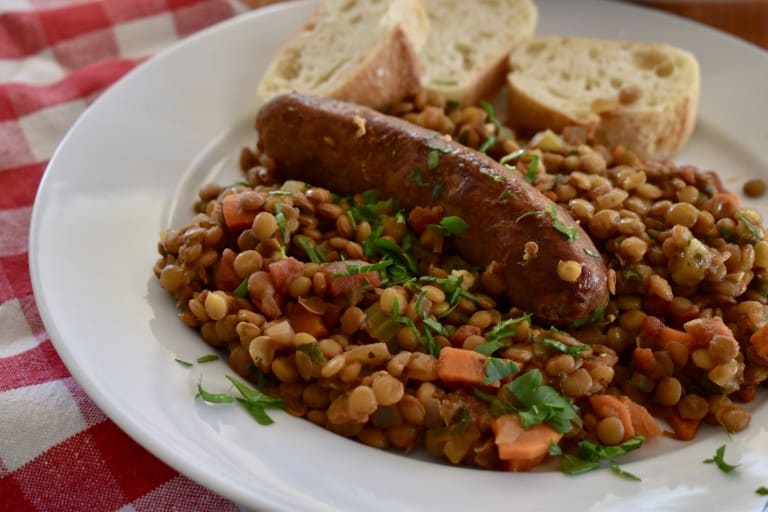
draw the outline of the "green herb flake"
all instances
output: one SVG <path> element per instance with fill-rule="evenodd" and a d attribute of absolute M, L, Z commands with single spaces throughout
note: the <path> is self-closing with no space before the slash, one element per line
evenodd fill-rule
<path fill-rule="evenodd" d="M 492 341 L 487 341 L 475 347 L 473 350 L 484 355 L 489 356 L 506 345 L 502 340 L 494 340 Z"/>
<path fill-rule="evenodd" d="M 196 360 L 198 364 L 202 364 L 210 362 L 219 360 L 220 359 L 219 355 L 215 354 L 209 354 L 200 357 Z"/>
<path fill-rule="evenodd" d="M 645 439 L 643 436 L 638 435 L 631 438 L 620 445 L 612 446 L 606 446 L 588 441 L 579 441 L 577 455 L 563 454 L 561 462 L 561 468 L 564 473 L 572 475 L 591 471 L 600 467 L 602 459 L 612 459 L 637 449 L 642 445 Z M 627 478 L 624 474 L 619 476 Z M 612 460 L 612 464 L 618 465 Z M 611 468 L 615 473 L 617 471 Z"/>
<path fill-rule="evenodd" d="M 239 397 L 235 400 L 247 411 L 249 415 L 261 425 L 267 426 L 273 424 L 274 420 L 266 413 L 264 406 Z"/>
<path fill-rule="evenodd" d="M 514 166 L 508 165 L 509 162 L 513 162 L 525 153 L 525 149 L 521 148 L 514 151 L 502 157 L 499 161 L 500 164 L 505 166 L 509 168 L 514 168 Z"/>
<path fill-rule="evenodd" d="M 509 190 L 504 190 L 499 196 L 499 200 L 503 201 L 509 198 L 514 197 L 514 194 Z"/>
<path fill-rule="evenodd" d="M 752 239 L 756 241 L 763 238 L 763 234 L 761 229 L 753 223 L 746 217 L 742 211 L 738 211 L 735 216 L 742 222 L 750 233 Z"/>
<path fill-rule="evenodd" d="M 555 456 L 562 455 L 562 450 L 559 445 L 552 440 L 550 440 L 548 450 L 548 454 L 551 456 Z"/>
<path fill-rule="evenodd" d="M 590 349 L 588 345 L 581 344 L 577 345 L 567 345 L 559 341 L 549 338 L 545 338 L 542 342 L 544 346 L 554 350 L 560 352 L 570 355 L 574 357 L 578 357 L 581 353 Z"/>
<path fill-rule="evenodd" d="M 762 486 L 757 489 L 756 489 L 755 493 L 761 496 L 765 496 L 768 495 L 768 487 Z"/>
<path fill-rule="evenodd" d="M 493 123 L 497 131 L 498 131 L 501 126 L 501 123 L 496 116 L 493 105 L 489 102 L 484 100 L 481 104 L 482 109 L 486 112 L 487 118 L 489 122 Z"/>
<path fill-rule="evenodd" d="M 318 342 L 311 342 L 300 345 L 296 349 L 308 355 L 313 363 L 318 364 L 322 364 L 326 362 L 326 359 L 322 351 L 320 350 Z"/>
<path fill-rule="evenodd" d="M 286 237 L 287 233 L 286 219 L 284 214 L 282 210 L 282 203 L 275 203 L 275 217 L 282 242 L 285 242 Z"/>
<path fill-rule="evenodd" d="M 583 326 L 601 322 L 604 320 L 605 312 L 605 306 L 597 308 L 587 317 L 581 318 L 573 321 L 569 327 L 572 329 L 577 329 Z"/>
<path fill-rule="evenodd" d="M 311 238 L 305 235 L 298 235 L 295 239 L 312 263 L 323 263 L 327 261 L 324 255 L 318 248 L 314 246 Z"/>
<path fill-rule="evenodd" d="M 702 462 L 707 463 L 712 463 L 716 464 L 721 471 L 725 473 L 730 473 L 736 469 L 740 465 L 732 465 L 725 462 L 724 458 L 726 446 L 722 444 L 716 451 L 714 457 L 706 459 Z"/>
<path fill-rule="evenodd" d="M 583 250 L 585 254 L 591 257 L 596 258 L 600 258 L 600 255 L 594 251 L 588 248 L 584 248 Z"/>
<path fill-rule="evenodd" d="M 444 186 L 443 184 L 437 184 L 433 186 L 432 191 L 432 195 L 433 199 L 437 200 L 441 197 Z"/>
<path fill-rule="evenodd" d="M 292 196 L 293 192 L 289 190 L 273 190 L 268 192 L 269 195 L 276 196 Z"/>
<path fill-rule="evenodd" d="M 641 481 L 641 478 L 621 468 L 619 464 L 615 461 L 611 461 L 609 466 L 611 471 L 616 475 L 624 479 L 632 481 Z"/>
<path fill-rule="evenodd" d="M 532 315 L 530 314 L 521 315 L 523 316 L 507 319 L 499 322 L 492 327 L 485 335 L 487 342 L 497 341 L 501 341 L 502 339 L 514 336 L 516 331 L 510 327 L 524 321 L 528 321 Z"/>
<path fill-rule="evenodd" d="M 579 239 L 579 234 L 577 228 L 575 227 L 568 226 L 559 219 L 556 209 L 553 205 L 547 205 L 544 210 L 547 215 L 551 218 L 553 227 L 565 237 L 568 241 L 574 241 Z"/>
<path fill-rule="evenodd" d="M 520 368 L 512 361 L 494 357 L 489 357 L 485 367 L 486 378 L 483 380 L 483 384 L 489 385 L 512 375 L 520 371 Z"/>
<path fill-rule="evenodd" d="M 564 433 L 570 431 L 572 427 L 572 421 L 578 420 L 579 416 L 570 400 L 559 393 L 553 388 L 542 384 L 543 379 L 540 370 L 534 369 L 516 378 L 506 385 L 507 389 L 514 395 L 523 406 L 519 410 L 522 428 L 527 428 L 533 425 L 545 422 L 559 433 Z"/>
<path fill-rule="evenodd" d="M 641 282 L 644 280 L 643 276 L 636 267 L 623 267 L 622 270 L 622 276 L 627 280 L 634 278 Z"/>
<path fill-rule="evenodd" d="M 472 417 L 470 411 L 466 407 L 462 406 L 454 416 L 451 423 L 450 433 L 453 435 L 459 435 L 463 434 L 472 422 Z"/>
<path fill-rule="evenodd" d="M 541 213 L 538 211 L 534 210 L 530 210 L 526 212 L 525 212 L 516 218 L 515 222 L 518 223 L 523 219 L 527 217 L 532 216 L 538 215 Z"/>
<path fill-rule="evenodd" d="M 425 182 L 421 173 L 421 170 L 417 168 L 413 168 L 409 174 L 409 178 L 413 180 L 419 187 L 426 187 L 430 185 L 426 182 Z"/>
<path fill-rule="evenodd" d="M 489 411 L 493 417 L 498 417 L 507 414 L 517 413 L 517 407 L 509 401 L 500 400 L 495 396 L 483 392 L 476 388 L 473 388 L 473 392 L 476 397 L 488 403 L 489 405 Z"/>
<path fill-rule="evenodd" d="M 456 80 L 438 79 L 434 79 L 430 81 L 436 85 L 449 87 L 458 85 L 458 83 Z"/>
<path fill-rule="evenodd" d="M 536 154 L 531 155 L 531 160 L 527 168 L 527 172 L 524 179 L 530 183 L 534 183 L 538 173 L 539 168 L 540 156 Z"/>
<path fill-rule="evenodd" d="M 187 368 L 193 366 L 193 363 L 187 362 L 187 361 L 176 358 L 175 361 L 180 365 Z"/>
<path fill-rule="evenodd" d="M 242 298 L 246 297 L 247 293 L 248 283 L 248 278 L 244 278 L 238 285 L 231 293 L 231 295 L 237 297 Z"/>
<path fill-rule="evenodd" d="M 489 135 L 484 141 L 478 148 L 477 151 L 481 152 L 482 153 L 486 153 L 491 146 L 496 143 L 496 137 L 493 135 Z"/>
<path fill-rule="evenodd" d="M 563 454 L 561 461 L 561 469 L 565 474 L 574 475 L 585 473 L 600 468 L 600 460 L 584 460 L 576 456 L 569 454 Z"/>
<path fill-rule="evenodd" d="M 428 154 L 427 163 L 427 170 L 431 171 L 437 168 L 439 164 L 440 158 L 440 152 L 432 148 Z"/>
<path fill-rule="evenodd" d="M 205 390 L 199 381 L 197 388 L 198 388 L 198 393 L 195 398 L 199 397 L 205 401 L 205 402 L 219 404 L 227 403 L 231 403 L 235 401 L 235 398 L 230 395 L 223 393 L 212 393 Z"/>
<path fill-rule="evenodd" d="M 429 226 L 437 227 L 444 235 L 454 235 L 463 233 L 468 228 L 468 224 L 460 216 L 444 216 L 437 225 L 431 223 Z"/>

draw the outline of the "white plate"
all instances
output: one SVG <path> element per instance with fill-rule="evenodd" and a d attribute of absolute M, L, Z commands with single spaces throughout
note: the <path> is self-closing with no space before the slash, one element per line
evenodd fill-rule
<path fill-rule="evenodd" d="M 442 510 L 553 510 L 559 506 L 572 510 L 759 510 L 765 500 L 753 492 L 768 482 L 768 407 L 757 408 L 750 429 L 729 441 L 723 432 L 708 428 L 694 443 L 653 442 L 639 455 L 627 458 L 626 469 L 642 477 L 642 483 L 625 482 L 605 470 L 573 478 L 554 472 L 512 474 L 451 467 L 375 450 L 342 438 L 279 411 L 271 428 L 257 425 L 237 407 L 205 405 L 193 399 L 195 384 L 202 371 L 206 387 L 224 390 L 227 368 L 222 361 L 186 370 L 173 361 L 176 356 L 190 360 L 211 350 L 177 320 L 174 305 L 152 275 L 158 233 L 170 224 L 177 226 L 189 219 L 197 187 L 211 179 L 235 181 L 238 149 L 253 140 L 252 123 L 256 111 L 255 86 L 271 55 L 309 11 L 309 3 L 273 7 L 243 16 L 198 34 L 144 64 L 107 91 L 74 126 L 53 157 L 41 184 L 32 219 L 30 256 L 34 291 L 47 330 L 66 366 L 94 400 L 127 433 L 167 463 L 216 492 L 248 507 L 289 510 Z M 727 172 L 730 186 L 737 189 L 745 177 L 766 173 L 768 55 L 739 41 L 694 24 L 629 5 L 605 2 L 540 0 L 540 32 L 668 42 L 692 50 L 702 62 L 703 87 L 699 128 L 680 160 Z M 741 464 L 737 472 L 728 476 L 702 461 L 727 441 L 727 460 Z"/>

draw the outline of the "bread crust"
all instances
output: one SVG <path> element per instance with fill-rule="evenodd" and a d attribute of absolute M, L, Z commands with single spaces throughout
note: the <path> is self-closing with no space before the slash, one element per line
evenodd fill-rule
<path fill-rule="evenodd" d="M 402 28 L 398 27 L 390 32 L 386 40 L 382 42 L 376 50 L 367 57 L 355 73 L 338 88 L 328 92 L 327 96 L 336 99 L 344 100 L 380 109 L 390 106 L 407 95 L 414 94 L 419 91 L 422 72 L 422 68 L 416 51 Z"/>
<path fill-rule="evenodd" d="M 417 48 L 426 40 L 429 29 L 429 21 L 422 0 L 394 0 L 382 17 L 370 20 L 372 31 L 375 24 L 383 28 L 383 32 L 372 49 L 352 69 L 344 70 L 343 75 L 328 83 L 312 86 L 290 77 L 283 76 L 283 69 L 299 56 L 307 43 L 307 37 L 319 24 L 334 22 L 331 2 L 321 2 L 297 32 L 285 44 L 271 62 L 257 88 L 263 102 L 276 95 L 295 91 L 354 102 L 377 109 L 384 108 L 419 90 L 423 69 L 418 56 Z M 334 56 L 336 67 L 345 63 L 338 56 Z M 328 54 L 333 56 L 333 50 L 329 48 Z"/>
<path fill-rule="evenodd" d="M 673 97 L 667 97 L 658 105 L 622 104 L 617 98 L 596 112 L 587 110 L 591 107 L 585 104 L 583 112 L 569 112 L 534 96 L 536 92 L 515 80 L 517 73 L 526 73 L 525 69 L 515 70 L 514 54 L 510 56 L 512 70 L 507 77 L 507 123 L 519 132 L 529 134 L 546 129 L 559 132 L 568 126 L 583 126 L 594 142 L 610 147 L 621 146 L 631 150 L 642 159 L 653 159 L 667 157 L 680 150 L 687 142 L 694 131 L 698 109 L 700 89 L 700 80 L 698 64 L 693 56 L 676 48 L 663 45 L 595 40 L 580 40 L 595 46 L 602 44 L 621 45 L 626 49 L 666 52 L 673 58 L 685 58 L 690 72 L 683 75 L 685 80 L 689 80 L 683 93 Z M 553 69 L 552 74 L 566 70 Z M 568 43 L 568 37 L 558 41 Z"/>

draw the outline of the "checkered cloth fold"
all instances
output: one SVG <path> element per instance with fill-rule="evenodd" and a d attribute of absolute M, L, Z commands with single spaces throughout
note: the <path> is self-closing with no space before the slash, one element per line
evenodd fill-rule
<path fill-rule="evenodd" d="M 44 329 L 32 295 L 27 253 L 30 216 L 37 187 L 51 154 L 72 123 L 102 91 L 155 52 L 200 29 L 226 19 L 245 9 L 234 0 L 0 0 L 0 511 L 94 511 L 235 510 L 239 507 L 185 478 L 140 447 L 104 415 L 77 384 L 59 359 Z"/>

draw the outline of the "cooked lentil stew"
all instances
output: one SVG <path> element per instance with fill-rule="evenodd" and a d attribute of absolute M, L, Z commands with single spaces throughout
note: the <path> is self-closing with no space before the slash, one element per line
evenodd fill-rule
<path fill-rule="evenodd" d="M 702 424 L 720 424 L 730 432 L 745 430 L 750 420 L 749 404 L 768 373 L 768 245 L 759 211 L 741 207 L 737 196 L 724 190 L 715 174 L 668 162 L 641 162 L 628 150 L 591 145 L 583 131 L 543 132 L 524 142 L 496 119 L 490 106 L 463 107 L 421 94 L 389 108 L 389 112 L 485 152 L 519 172 L 549 198 L 564 207 L 590 235 L 609 268 L 610 301 L 591 318 L 563 330 L 542 324 L 504 299 L 504 285 L 494 264 L 474 269 L 451 250 L 451 235 L 472 227 L 434 207 L 402 211 L 394 200 L 370 191 L 347 198 L 300 181 L 280 181 L 280 163 L 245 148 L 240 157 L 245 181 L 231 186 L 205 185 L 199 192 L 195 216 L 186 226 L 161 232 L 155 275 L 177 302 L 181 321 L 198 332 L 207 343 L 228 353 L 229 364 L 237 374 L 282 400 L 286 412 L 376 448 L 411 451 L 420 447 L 453 463 L 496 469 L 528 470 L 550 454 L 567 453 L 578 459 L 588 446 L 638 448 L 642 440 L 662 434 L 690 441 Z M 552 279 L 573 280 L 580 268 L 562 261 Z M 530 242 L 521 256 L 521 265 L 544 249 Z"/>

